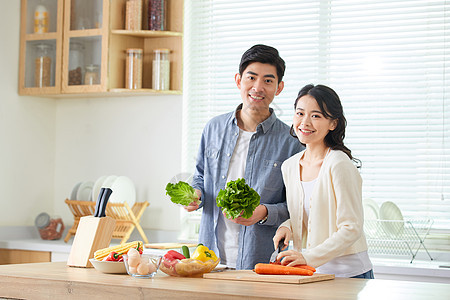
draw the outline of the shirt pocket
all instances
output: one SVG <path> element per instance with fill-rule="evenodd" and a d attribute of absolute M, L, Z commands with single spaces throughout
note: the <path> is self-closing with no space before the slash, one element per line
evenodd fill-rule
<path fill-rule="evenodd" d="M 214 147 L 207 147 L 205 152 L 206 154 L 206 158 L 209 159 L 215 159 L 217 160 L 219 156 L 219 149 L 218 149 Z"/>
<path fill-rule="evenodd" d="M 265 190 L 274 191 L 281 191 L 283 187 L 282 177 L 281 170 L 281 166 L 282 162 L 281 161 L 271 160 L 265 160 L 267 159 L 263 160 L 263 172 L 266 179 L 265 182 L 264 188 Z"/>
<path fill-rule="evenodd" d="M 209 146 L 211 147 L 206 147 L 205 154 L 205 159 L 206 163 L 205 168 L 205 172 L 206 172 L 212 175 L 216 174 L 218 166 L 219 157 L 220 151 L 218 148 Z"/>

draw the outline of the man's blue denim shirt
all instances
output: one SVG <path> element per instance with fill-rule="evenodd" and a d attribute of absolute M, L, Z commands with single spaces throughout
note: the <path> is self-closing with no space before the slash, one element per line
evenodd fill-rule
<path fill-rule="evenodd" d="M 275 112 L 270 108 L 271 116 L 257 126 L 256 132 L 252 137 L 250 141 L 244 178 L 249 186 L 256 190 L 261 197 L 261 203 L 267 207 L 268 213 L 268 220 L 263 224 L 257 223 L 251 226 L 241 226 L 239 234 L 239 249 L 236 264 L 236 269 L 253 269 L 256 263 L 263 262 L 268 263 L 271 254 L 274 250 L 272 239 L 279 225 L 289 217 L 286 203 L 285 190 L 280 169 L 283 161 L 302 150 L 303 148 L 299 141 L 289 134 L 289 127 L 275 116 Z M 203 209 L 200 227 L 199 242 L 210 248 L 218 254 L 216 231 L 218 216 L 220 209 L 216 204 L 216 197 L 221 189 L 225 188 L 229 165 L 239 134 L 239 130 L 234 111 L 216 117 L 209 121 L 203 131 L 192 186 L 202 192 L 202 205 Z M 241 103 L 237 110 L 243 108 Z"/>

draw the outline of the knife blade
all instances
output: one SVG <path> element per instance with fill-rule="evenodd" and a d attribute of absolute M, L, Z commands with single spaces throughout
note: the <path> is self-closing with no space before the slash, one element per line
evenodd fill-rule
<path fill-rule="evenodd" d="M 99 217 L 100 210 L 101 206 L 101 202 L 103 195 L 103 194 L 105 190 L 106 189 L 102 188 L 101 189 L 98 196 L 95 207 L 94 215 L 92 216 L 97 217 Z"/>
<path fill-rule="evenodd" d="M 102 196 L 102 200 L 100 206 L 100 211 L 98 215 L 99 218 L 104 217 L 106 216 L 105 211 L 106 213 L 106 207 L 110 196 L 112 192 L 113 191 L 109 188 L 105 188 L 105 190 Z"/>
<path fill-rule="evenodd" d="M 269 263 L 272 263 L 276 261 L 277 256 L 281 251 L 282 247 L 283 249 L 284 243 L 284 238 L 282 238 L 279 242 L 278 247 L 272 254 L 270 258 Z"/>

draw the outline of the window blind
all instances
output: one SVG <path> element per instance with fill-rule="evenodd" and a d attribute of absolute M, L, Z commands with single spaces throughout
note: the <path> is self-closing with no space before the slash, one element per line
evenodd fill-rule
<path fill-rule="evenodd" d="M 241 101 L 234 79 L 242 53 L 255 44 L 261 43 L 273 46 L 278 49 L 287 66 L 284 79 L 285 88 L 272 104 L 278 117 L 289 125 L 292 124 L 294 100 L 300 88 L 309 83 L 329 85 L 340 95 L 348 123 L 345 141 L 354 156 L 362 161 L 363 197 L 372 199 L 380 205 L 386 201 L 392 201 L 400 208 L 405 218 L 433 218 L 435 228 L 450 232 L 450 116 L 449 81 L 450 1 L 398 0 L 372 1 L 269 1 L 199 0 L 185 2 L 183 125 L 183 170 L 193 172 L 202 130 L 206 122 L 214 116 L 234 110 Z"/>

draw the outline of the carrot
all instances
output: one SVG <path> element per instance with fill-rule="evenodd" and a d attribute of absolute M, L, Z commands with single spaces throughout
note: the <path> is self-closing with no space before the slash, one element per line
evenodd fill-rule
<path fill-rule="evenodd" d="M 316 269 L 314 267 L 307 265 L 297 265 L 293 267 L 306 269 L 308 270 L 311 270 L 312 272 L 316 272 Z M 281 264 L 280 262 L 272 262 L 270 264 L 282 265 Z"/>
<path fill-rule="evenodd" d="M 314 267 L 307 265 L 297 265 L 293 267 L 300 268 L 312 271 L 312 272 L 316 272 L 316 269 Z"/>
<path fill-rule="evenodd" d="M 281 265 L 273 264 L 257 263 L 255 266 L 255 272 L 258 274 L 282 275 L 295 275 L 312 276 L 314 272 L 310 270 L 305 269 L 296 267 L 289 267 Z"/>

